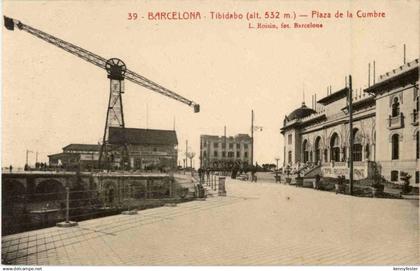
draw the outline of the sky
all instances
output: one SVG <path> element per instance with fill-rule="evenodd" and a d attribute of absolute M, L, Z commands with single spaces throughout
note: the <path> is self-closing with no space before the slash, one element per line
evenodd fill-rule
<path fill-rule="evenodd" d="M 344 87 L 345 76 L 352 74 L 354 89 L 364 88 L 368 83 L 368 63 L 375 60 L 377 77 L 403 64 L 403 43 L 407 46 L 407 61 L 419 57 L 419 1 L 201 1 L 3 1 L 3 13 L 24 23 L 79 46 L 106 58 L 116 57 L 122 59 L 130 69 L 199 104 L 202 112 L 196 114 L 186 105 L 127 81 L 123 98 L 126 127 L 173 130 L 174 122 L 178 138 L 181 159 L 188 139 L 189 150 L 198 154 L 194 164 L 198 166 L 199 138 L 201 134 L 223 135 L 225 125 L 228 136 L 240 133 L 250 133 L 252 109 L 255 113 L 255 125 L 262 126 L 264 131 L 255 133 L 255 160 L 259 163 L 275 163 L 276 156 L 283 160 L 283 139 L 280 132 L 284 116 L 300 106 L 304 95 L 307 106 L 311 106 L 311 96 L 316 94 L 318 99 L 325 97 L 328 85 L 335 91 Z M 105 71 L 23 31 L 2 29 L 2 165 L 23 166 L 29 149 L 29 163 L 34 164 L 36 151 L 40 162 L 48 161 L 47 155 L 60 152 L 63 147 L 71 143 L 97 143 L 102 138 L 109 92 L 109 83 Z M 324 27 L 320 29 L 249 29 L 247 20 L 212 20 L 208 18 L 210 11 L 246 13 L 256 10 L 262 17 L 266 10 L 310 15 L 306 18 L 269 20 L 255 20 L 250 23 L 322 23 Z M 147 13 L 160 11 L 196 11 L 207 17 L 200 20 L 157 21 L 147 19 Z M 311 17 L 312 11 L 334 15 L 337 10 L 344 12 L 361 10 L 386 12 L 385 18 L 321 19 Z M 138 20 L 127 20 L 129 12 L 138 14 Z"/>

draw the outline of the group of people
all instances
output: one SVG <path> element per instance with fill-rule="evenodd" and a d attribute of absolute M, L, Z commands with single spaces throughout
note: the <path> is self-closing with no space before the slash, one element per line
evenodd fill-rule
<path fill-rule="evenodd" d="M 235 180 L 237 176 L 243 174 L 247 174 L 249 171 L 251 174 L 251 181 L 255 181 L 256 183 L 256 177 L 257 167 L 253 166 L 249 166 L 244 168 L 240 168 L 239 166 L 235 166 L 229 169 L 223 169 L 205 168 L 201 168 L 201 166 L 198 170 L 198 174 L 200 179 L 200 181 L 204 181 L 204 176 L 208 176 L 206 177 L 209 178 L 211 172 L 216 172 L 214 171 L 223 172 L 230 172 L 231 178 Z"/>

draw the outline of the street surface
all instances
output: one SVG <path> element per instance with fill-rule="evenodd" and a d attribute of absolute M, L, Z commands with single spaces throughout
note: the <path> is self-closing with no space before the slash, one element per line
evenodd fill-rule
<path fill-rule="evenodd" d="M 2 237 L 2 257 L 14 264 L 49 265 L 420 265 L 419 250 L 418 203 L 408 200 L 361 198 L 266 182 L 253 183 L 228 179 L 226 183 L 227 197 L 210 197 L 205 201 L 196 201 L 180 204 L 176 207 L 163 207 L 141 211 L 136 216 L 120 215 L 80 222 L 79 226 L 71 228 L 51 228 Z"/>

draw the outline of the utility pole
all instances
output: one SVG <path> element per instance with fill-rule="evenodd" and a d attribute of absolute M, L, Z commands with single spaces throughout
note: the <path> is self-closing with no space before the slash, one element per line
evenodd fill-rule
<path fill-rule="evenodd" d="M 188 140 L 186 140 L 186 147 L 185 154 L 185 158 L 187 162 L 185 164 L 185 169 L 188 165 Z"/>
<path fill-rule="evenodd" d="M 254 131 L 254 112 L 252 109 L 251 120 L 251 164 L 253 167 L 253 163 L 254 147 L 254 139 L 253 135 Z"/>
<path fill-rule="evenodd" d="M 350 195 L 353 195 L 353 122 L 352 101 L 352 78 L 350 74 L 349 76 L 348 97 L 349 125 L 350 135 L 349 142 L 350 146 L 349 147 L 349 171 L 350 191 Z"/>
<path fill-rule="evenodd" d="M 29 153 L 32 153 L 33 151 L 27 149 L 26 152 L 26 165 L 29 166 L 29 158 L 28 160 Z"/>
<path fill-rule="evenodd" d="M 224 147 L 225 159 L 227 158 L 225 157 L 228 157 L 227 139 L 226 134 L 226 124 L 224 127 L 224 143 L 225 149 Z M 223 170 L 225 175 L 225 171 L 227 168 L 227 163 L 226 161 L 228 160 L 225 160 L 224 163 Z"/>

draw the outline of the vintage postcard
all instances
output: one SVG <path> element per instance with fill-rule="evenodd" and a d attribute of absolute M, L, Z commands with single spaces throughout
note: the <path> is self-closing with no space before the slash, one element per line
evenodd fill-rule
<path fill-rule="evenodd" d="M 292 266 L 353 266 L 357 268 L 379 266 L 385 270 L 417 270 L 420 263 L 419 206 L 419 78 L 420 0 L 385 1 L 329 0 L 285 1 L 136 0 L 116 1 L 6 1 L 2 2 L 2 151 L 1 257 L 3 269 L 33 267 L 40 268 L 80 266 Z"/>

